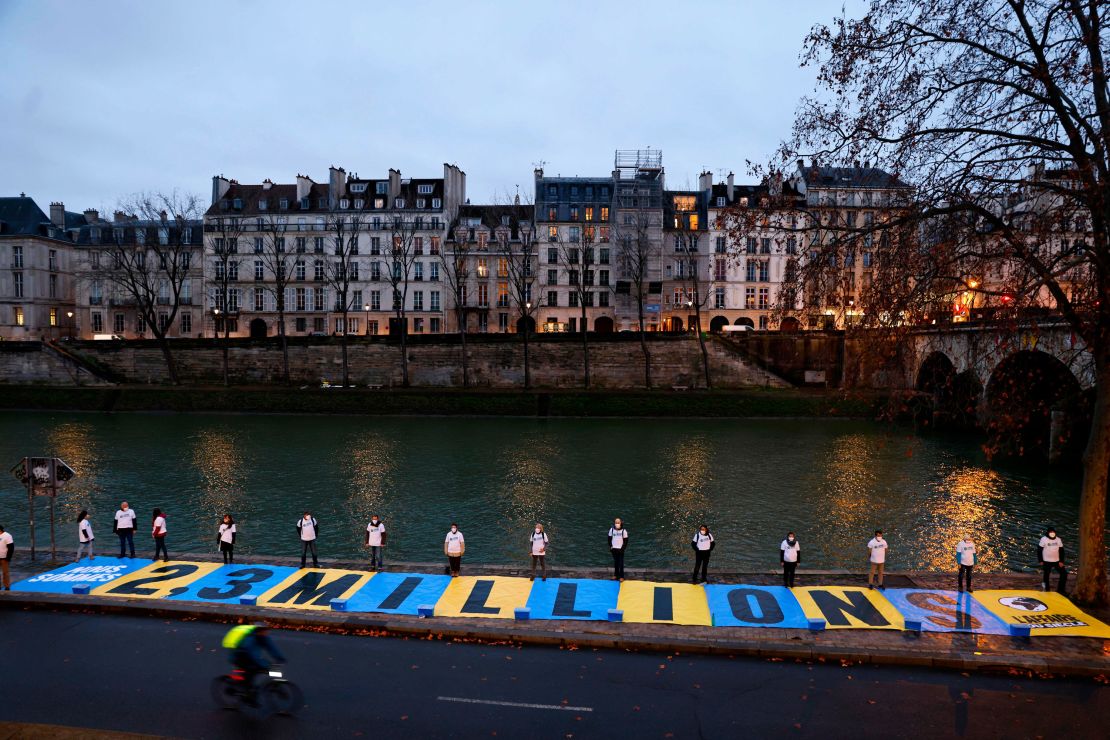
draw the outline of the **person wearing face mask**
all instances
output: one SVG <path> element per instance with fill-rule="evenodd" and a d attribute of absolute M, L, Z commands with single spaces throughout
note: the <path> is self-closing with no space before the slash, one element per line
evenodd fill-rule
<path fill-rule="evenodd" d="M 787 537 L 780 543 L 780 561 L 783 566 L 784 587 L 793 588 L 795 579 L 795 571 L 797 566 L 800 561 L 800 544 L 797 540 L 794 532 L 788 532 Z"/>
<path fill-rule="evenodd" d="M 869 566 L 868 585 L 869 589 L 873 589 L 876 573 L 878 586 L 881 591 L 885 588 L 883 584 L 884 578 L 885 558 L 887 553 L 888 545 L 882 534 L 882 530 L 876 530 L 873 538 L 868 542 L 867 546 L 869 553 Z"/>
<path fill-rule="evenodd" d="M 695 561 L 692 582 L 698 584 L 698 575 L 700 570 L 702 583 L 707 583 L 707 571 L 710 554 L 715 545 L 715 540 L 707 525 L 703 523 L 694 534 L 691 544 L 695 554 Z"/>
<path fill-rule="evenodd" d="M 534 527 L 534 531 L 530 536 L 532 562 L 531 575 L 530 580 L 534 581 L 536 569 L 537 561 L 541 567 L 542 575 L 542 580 L 546 582 L 547 574 L 545 557 L 546 553 L 546 546 L 549 540 L 542 524 L 537 522 Z"/>
<path fill-rule="evenodd" d="M 1062 594 L 1066 594 L 1067 572 L 1064 562 L 1064 545 L 1062 539 L 1057 536 L 1056 528 L 1050 526 L 1038 544 L 1039 550 L 1038 559 L 1042 567 L 1042 591 L 1050 591 L 1051 572 L 1055 570 L 1058 576 L 1057 591 Z"/>
<path fill-rule="evenodd" d="M 625 551 L 628 541 L 628 533 L 620 518 L 616 518 L 612 527 L 608 530 L 607 541 L 609 545 L 614 565 L 614 578 L 619 581 L 624 581 L 624 557 Z"/>
<path fill-rule="evenodd" d="M 461 565 L 461 560 L 465 552 L 465 541 L 463 536 L 456 523 L 451 523 L 450 528 L 445 538 L 444 545 L 444 552 L 448 559 L 449 563 L 449 571 L 451 576 L 455 577 L 459 576 Z"/>
<path fill-rule="evenodd" d="M 366 543 L 370 550 L 370 565 L 372 570 L 381 570 L 383 566 L 383 552 L 386 540 L 386 530 L 383 522 L 377 515 L 373 515 L 366 529 Z"/>
<path fill-rule="evenodd" d="M 296 525 L 297 531 L 302 544 L 302 549 L 301 568 L 305 568 L 308 551 L 311 551 L 313 564 L 313 568 L 317 568 L 318 564 L 316 542 L 318 531 L 318 521 L 312 516 L 310 512 L 306 511 Z"/>
<path fill-rule="evenodd" d="M 966 576 L 966 591 L 972 594 L 972 574 L 973 568 L 977 563 L 977 548 L 970 533 L 965 533 L 963 539 L 956 545 L 956 559 L 958 566 L 958 592 L 964 592 L 964 581 Z"/>

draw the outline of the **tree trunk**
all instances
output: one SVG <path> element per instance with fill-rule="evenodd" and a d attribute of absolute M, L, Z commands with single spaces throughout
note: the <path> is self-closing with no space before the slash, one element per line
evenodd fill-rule
<path fill-rule="evenodd" d="M 346 389 L 349 385 L 349 373 L 347 332 L 348 326 L 348 315 L 345 310 L 342 315 L 343 317 L 343 331 L 341 335 L 341 346 L 342 364 L 343 386 Z"/>
<path fill-rule="evenodd" d="M 159 344 L 165 360 L 170 381 L 174 385 L 180 385 L 175 360 L 172 354 L 168 340 L 164 334 L 158 337 Z"/>
<path fill-rule="evenodd" d="M 701 326 L 700 305 L 695 307 L 696 327 L 697 336 L 700 348 L 702 359 L 706 389 L 711 389 L 711 383 L 709 361 L 707 348 Z"/>
<path fill-rule="evenodd" d="M 222 352 L 223 368 L 223 382 L 226 388 L 230 385 L 229 380 L 229 352 L 228 348 L 229 330 L 227 321 L 225 318 L 224 327 L 224 339 Z"/>
<path fill-rule="evenodd" d="M 468 349 L 466 339 L 466 315 L 464 311 L 458 319 L 462 358 L 461 359 L 463 382 L 464 387 L 469 387 Z"/>
<path fill-rule="evenodd" d="M 410 384 L 408 367 L 407 348 L 407 320 L 403 314 L 399 320 L 402 381 L 402 387 L 408 388 Z"/>
<path fill-rule="evenodd" d="M 279 313 L 279 335 L 282 349 L 283 359 L 283 381 L 287 386 L 290 382 L 289 367 L 289 360 L 287 340 L 285 329 L 284 314 L 284 310 Z"/>
<path fill-rule="evenodd" d="M 1097 362 L 1096 381 L 1096 394 L 1089 440 L 1083 458 L 1084 475 L 1081 491 L 1079 514 L 1078 575 L 1073 595 L 1078 602 L 1094 605 L 1105 605 L 1108 601 L 1107 561 L 1105 536 L 1108 477 L 1110 470 L 1110 357 Z"/>
<path fill-rule="evenodd" d="M 584 369 L 584 389 L 589 390 L 591 385 L 590 368 L 588 337 L 588 328 L 585 303 L 583 302 L 581 308 L 581 327 Z"/>
<path fill-rule="evenodd" d="M 528 332 L 526 327 L 523 333 L 524 374 L 524 386 L 525 390 L 531 389 L 530 370 Z"/>
<path fill-rule="evenodd" d="M 651 358 L 646 339 L 642 297 L 638 301 L 639 338 L 642 352 L 644 357 L 645 387 L 650 390 L 652 386 L 651 365 Z"/>

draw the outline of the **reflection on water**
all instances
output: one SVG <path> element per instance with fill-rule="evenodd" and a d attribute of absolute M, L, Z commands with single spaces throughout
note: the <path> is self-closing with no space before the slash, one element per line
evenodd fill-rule
<path fill-rule="evenodd" d="M 321 520 L 320 548 L 322 557 L 364 558 L 364 528 L 371 514 L 383 516 L 390 534 L 387 560 L 439 561 L 447 524 L 457 520 L 467 537 L 467 559 L 484 562 L 527 562 L 527 534 L 536 520 L 544 523 L 552 536 L 552 565 L 604 565 L 609 561 L 603 535 L 615 515 L 624 518 L 631 534 L 628 563 L 635 566 L 689 566 L 689 537 L 704 520 L 717 537 L 713 566 L 766 570 L 778 567 L 778 544 L 790 528 L 802 542 L 804 567 L 861 569 L 872 530 L 882 527 L 890 544 L 890 569 L 954 569 L 954 547 L 964 529 L 973 531 L 986 569 L 1029 567 L 1035 543 L 1046 523 L 1055 523 L 1070 546 L 1075 540 L 1079 471 L 990 467 L 974 443 L 939 437 L 916 438 L 902 430 L 869 423 L 808 420 L 592 420 L 114 415 L 0 413 L 0 459 L 13 463 L 26 454 L 60 455 L 80 473 L 59 498 L 59 524 L 88 507 L 100 537 L 110 532 L 111 516 L 121 498 L 129 500 L 145 524 L 153 506 L 170 512 L 170 553 L 214 549 L 218 517 L 230 510 L 240 525 L 239 549 L 256 554 L 299 555 L 293 522 L 307 508 Z M 16 481 L 0 477 L 0 521 L 25 542 L 26 498 Z M 62 548 L 75 538 L 74 527 L 59 527 Z M 136 549 L 150 552 L 149 538 L 139 537 Z"/>

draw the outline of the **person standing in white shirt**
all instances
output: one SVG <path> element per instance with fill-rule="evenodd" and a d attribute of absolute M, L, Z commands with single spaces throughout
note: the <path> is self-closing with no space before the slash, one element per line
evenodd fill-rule
<path fill-rule="evenodd" d="M 302 551 L 301 568 L 305 568 L 308 551 L 311 551 L 313 564 L 313 568 L 318 568 L 318 563 L 316 543 L 318 531 L 318 521 L 312 516 L 310 512 L 306 511 L 296 525 L 297 530 L 302 544 Z"/>
<path fill-rule="evenodd" d="M 120 542 L 120 558 L 126 557 L 128 548 L 132 559 L 135 555 L 134 540 L 133 538 L 136 520 L 136 514 L 129 506 L 128 502 L 123 501 L 115 514 L 113 531 L 118 535 Z"/>
<path fill-rule="evenodd" d="M 956 557 L 958 568 L 958 592 L 964 592 L 964 581 L 966 576 L 966 591 L 972 594 L 972 574 L 973 568 L 977 563 L 977 548 L 969 531 L 956 546 Z"/>
<path fill-rule="evenodd" d="M 224 564 L 233 564 L 234 560 L 234 548 L 237 532 L 237 527 L 231 515 L 226 513 L 218 529 L 218 546 L 223 558 Z"/>
<path fill-rule="evenodd" d="M 159 552 L 163 554 L 164 562 L 168 562 L 168 553 L 166 549 L 165 539 L 167 531 L 166 522 L 166 518 L 159 508 L 153 509 L 152 534 L 156 547 L 153 559 L 157 561 Z"/>
<path fill-rule="evenodd" d="M 869 589 L 873 589 L 875 577 L 877 573 L 877 584 L 880 590 L 884 589 L 884 570 L 888 544 L 884 538 L 881 530 L 876 530 L 873 538 L 868 542 L 867 546 L 869 553 L 869 566 L 868 585 Z"/>
<path fill-rule="evenodd" d="M 628 532 L 620 518 L 616 518 L 612 526 L 608 531 L 607 540 L 609 544 L 614 565 L 614 578 L 619 581 L 624 581 L 624 563 L 625 549 L 628 543 Z"/>
<path fill-rule="evenodd" d="M 452 522 L 445 538 L 444 545 L 444 552 L 448 559 L 449 563 L 448 567 L 451 576 L 456 578 L 459 574 L 461 569 L 461 560 L 465 552 L 465 540 L 456 523 Z"/>
<path fill-rule="evenodd" d="M 783 566 L 784 587 L 793 588 L 795 581 L 795 573 L 797 566 L 800 561 L 800 544 L 797 540 L 794 532 L 788 532 L 786 538 L 780 543 L 780 561 Z"/>
<path fill-rule="evenodd" d="M 11 534 L 6 532 L 4 527 L 0 525 L 0 582 L 4 590 L 11 591 L 10 564 L 15 550 L 14 540 Z"/>
<path fill-rule="evenodd" d="M 1062 540 L 1057 534 L 1055 527 L 1050 526 L 1039 541 L 1038 546 L 1038 559 L 1042 567 L 1042 591 L 1050 591 L 1051 571 L 1056 570 L 1058 579 L 1057 584 L 1057 591 L 1062 594 L 1066 594 L 1067 570 L 1064 564 L 1064 544 Z"/>
<path fill-rule="evenodd" d="M 707 583 L 707 571 L 710 554 L 715 545 L 715 538 L 710 532 L 707 525 L 703 524 L 695 533 L 691 542 L 695 555 L 695 561 L 692 579 L 692 583 L 698 583 L 699 569 L 701 574 L 701 582 Z"/>
<path fill-rule="evenodd" d="M 542 580 L 546 581 L 547 575 L 545 555 L 546 557 L 546 549 L 549 539 L 542 524 L 537 522 L 530 536 L 531 555 L 532 559 L 531 574 L 530 580 L 534 582 L 537 560 L 540 565 L 542 570 Z"/>
<path fill-rule="evenodd" d="M 373 515 L 366 528 L 366 543 L 370 550 L 370 565 L 372 570 L 381 570 L 383 566 L 383 552 L 386 541 L 386 529 L 383 522 L 378 515 Z"/>
<path fill-rule="evenodd" d="M 79 541 L 74 562 L 79 562 L 83 551 L 87 549 L 89 560 L 95 559 L 93 552 L 93 542 L 94 538 L 91 524 L 88 519 L 88 514 L 87 510 L 82 510 L 79 514 L 77 519 L 78 527 L 78 537 Z"/>

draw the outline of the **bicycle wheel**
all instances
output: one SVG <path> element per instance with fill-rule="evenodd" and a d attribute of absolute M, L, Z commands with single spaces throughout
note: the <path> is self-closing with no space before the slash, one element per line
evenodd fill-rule
<path fill-rule="evenodd" d="M 213 679 L 211 683 L 211 694 L 214 701 L 218 706 L 224 709 L 234 709 L 238 705 L 239 699 L 238 690 L 231 678 L 225 675 L 221 675 Z"/>
<path fill-rule="evenodd" d="M 268 709 L 273 713 L 277 714 L 294 715 L 303 707 L 303 694 L 297 685 L 288 681 L 281 681 L 268 683 L 263 690 L 263 699 Z"/>

